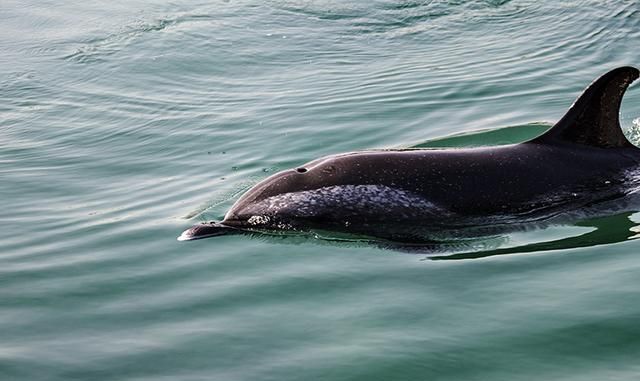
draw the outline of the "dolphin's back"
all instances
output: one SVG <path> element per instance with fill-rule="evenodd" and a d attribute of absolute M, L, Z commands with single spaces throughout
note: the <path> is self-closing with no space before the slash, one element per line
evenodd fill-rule
<path fill-rule="evenodd" d="M 619 110 L 623 93 L 639 75 L 638 69 L 622 66 L 607 73 L 591 84 L 552 128 L 540 136 L 524 143 L 506 146 L 460 149 L 435 149 L 372 151 L 343 154 L 317 159 L 301 167 L 280 172 L 259 183 L 241 197 L 227 213 L 222 223 L 193 228 L 183 235 L 184 240 L 247 229 L 283 230 L 321 228 L 402 240 L 428 240 L 437 231 L 454 231 L 456 235 L 468 235 L 490 226 L 514 227 L 520 224 L 548 220 L 571 211 L 594 210 L 639 191 L 637 170 L 640 163 L 640 150 L 627 140 L 619 124 Z"/>
<path fill-rule="evenodd" d="M 368 152 L 343 158 L 340 166 L 352 168 L 352 172 L 334 180 L 331 185 L 344 185 L 353 184 L 353 179 L 358 177 L 358 183 L 379 184 L 412 192 L 454 213 L 466 215 L 478 215 L 510 212 L 517 213 L 567 192 L 574 193 L 622 181 L 626 171 L 637 166 L 640 157 L 636 148 L 619 149 L 614 152 L 605 149 L 580 146 L 562 148 L 531 142 L 507 146 L 466 149 L 428 150 L 389 152 Z"/>

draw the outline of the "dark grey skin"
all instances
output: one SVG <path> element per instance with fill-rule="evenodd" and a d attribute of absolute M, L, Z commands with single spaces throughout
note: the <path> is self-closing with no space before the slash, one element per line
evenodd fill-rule
<path fill-rule="evenodd" d="M 391 241 L 413 243 L 430 243 L 449 238 L 482 236 L 533 224 L 552 221 L 577 211 L 593 211 L 628 207 L 630 194 L 639 187 L 634 172 L 640 168 L 640 150 L 626 139 L 619 125 L 619 110 L 622 97 L 627 88 L 640 74 L 634 67 L 620 67 L 605 74 L 590 85 L 558 123 L 543 135 L 524 143 L 506 146 L 465 149 L 431 149 L 358 152 L 331 156 L 315 160 L 300 167 L 275 174 L 256 185 L 241 197 L 228 212 L 223 221 L 195 225 L 180 236 L 179 240 L 190 240 L 242 231 L 325 230 L 357 234 Z"/>

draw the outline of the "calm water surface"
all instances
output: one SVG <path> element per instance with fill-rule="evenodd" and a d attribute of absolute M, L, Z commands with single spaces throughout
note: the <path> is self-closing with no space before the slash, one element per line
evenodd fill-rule
<path fill-rule="evenodd" d="M 560 117 L 589 81 L 617 65 L 640 65 L 637 52 L 640 39 L 640 6 L 634 1 L 475 0 L 471 1 L 159 1 L 69 2 L 4 0 L 0 11 L 0 380 L 636 380 L 640 372 L 640 244 L 631 238 L 640 216 L 632 214 L 494 239 L 473 255 L 453 254 L 434 258 L 385 250 L 363 243 L 342 244 L 323 240 L 232 236 L 186 243 L 175 241 L 180 232 L 195 222 L 220 218 L 240 193 L 272 173 L 329 154 L 362 149 L 420 146 L 436 138 L 486 129 L 491 132 L 446 141 L 454 144 L 494 143 L 537 132 Z M 622 105 L 621 123 L 632 137 L 640 127 L 640 90 L 632 86 Z M 543 244 L 562 239 L 563 245 Z"/>

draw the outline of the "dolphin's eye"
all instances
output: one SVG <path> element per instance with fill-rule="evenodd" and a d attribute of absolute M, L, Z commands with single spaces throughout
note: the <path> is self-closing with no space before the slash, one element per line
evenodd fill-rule
<path fill-rule="evenodd" d="M 296 168 L 296 171 L 299 173 L 303 173 L 307 172 L 307 169 L 303 167 L 298 167 L 300 168 Z"/>

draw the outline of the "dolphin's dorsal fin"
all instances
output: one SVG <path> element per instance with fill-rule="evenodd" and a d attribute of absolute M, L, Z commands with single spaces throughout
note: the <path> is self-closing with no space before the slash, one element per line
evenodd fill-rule
<path fill-rule="evenodd" d="M 622 98 L 627 88 L 639 75 L 638 69 L 626 66 L 613 69 L 596 80 L 583 92 L 566 113 L 553 127 L 542 135 L 530 142 L 542 144 L 572 143 L 604 148 L 634 147 L 625 137 L 619 123 L 619 111 Z"/>

